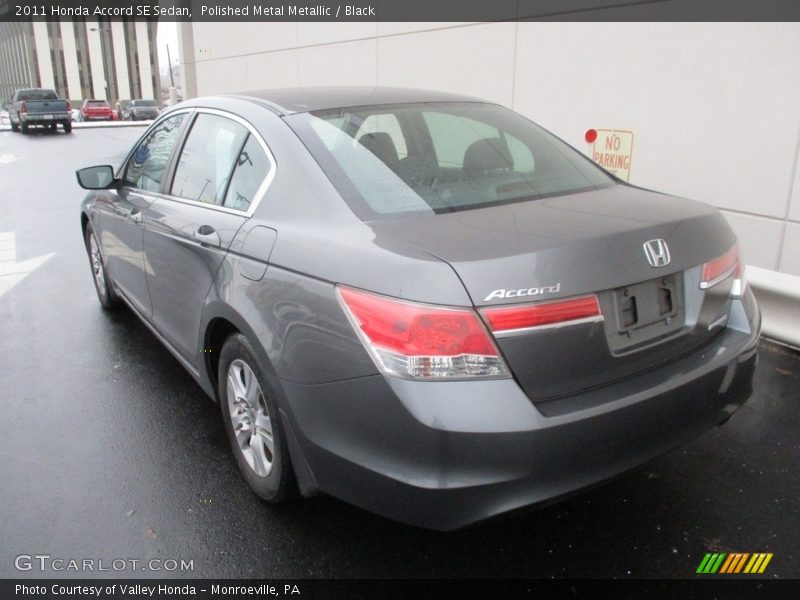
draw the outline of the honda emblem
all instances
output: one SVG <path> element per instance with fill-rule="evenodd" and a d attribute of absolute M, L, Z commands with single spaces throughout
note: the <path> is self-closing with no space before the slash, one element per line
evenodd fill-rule
<path fill-rule="evenodd" d="M 648 261 L 651 267 L 660 267 L 668 265 L 670 262 L 670 253 L 666 242 L 662 239 L 654 239 L 644 243 L 643 247 Z"/>

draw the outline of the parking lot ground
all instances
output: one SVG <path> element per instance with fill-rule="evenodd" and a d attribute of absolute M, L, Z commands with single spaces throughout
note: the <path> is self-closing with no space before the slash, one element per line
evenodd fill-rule
<path fill-rule="evenodd" d="M 250 494 L 238 473 L 226 441 L 219 412 L 177 362 L 127 309 L 107 314 L 98 306 L 80 233 L 78 206 L 83 194 L 75 182 L 75 168 L 111 162 L 126 151 L 143 130 L 136 128 L 100 128 L 24 136 L 0 131 L 0 265 L 0 395 L 0 463 L 3 467 L 0 488 L 0 577 L 89 576 L 445 578 L 476 577 L 675 577 L 693 577 L 705 552 L 769 552 L 775 554 L 763 577 L 800 578 L 800 477 L 800 353 L 768 342 L 762 342 L 753 398 L 726 423 L 673 452 L 603 486 L 558 503 L 444 535 L 397 524 L 323 496 L 274 509 Z M 181 559 L 193 561 L 193 571 L 60 572 L 18 571 L 13 564 L 17 555 L 38 553 L 66 559 Z"/>

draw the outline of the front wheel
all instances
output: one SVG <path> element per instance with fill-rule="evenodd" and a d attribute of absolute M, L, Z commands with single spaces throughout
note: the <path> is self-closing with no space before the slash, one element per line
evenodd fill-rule
<path fill-rule="evenodd" d="M 102 253 L 99 244 L 91 226 L 87 224 L 85 235 L 85 241 L 94 283 L 99 301 L 103 308 L 110 309 L 117 307 L 120 303 L 118 296 L 109 282 Z"/>
<path fill-rule="evenodd" d="M 286 441 L 276 403 L 268 388 L 251 344 L 242 334 L 233 334 L 223 345 L 220 355 L 218 377 L 218 390 L 225 428 L 239 468 L 245 480 L 256 495 L 273 504 L 282 503 L 295 495 L 296 486 Z"/>

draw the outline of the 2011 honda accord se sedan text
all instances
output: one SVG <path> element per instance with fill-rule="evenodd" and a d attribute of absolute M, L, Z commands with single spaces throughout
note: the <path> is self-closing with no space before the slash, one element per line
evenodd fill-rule
<path fill-rule="evenodd" d="M 258 496 L 271 502 L 322 492 L 396 520 L 446 531 L 513 510 L 549 501 L 607 479 L 662 454 L 726 420 L 751 394 L 761 316 L 744 278 L 735 235 L 719 212 L 707 205 L 634 187 L 614 178 L 568 145 L 518 114 L 489 102 L 437 92 L 381 88 L 306 88 L 204 98 L 185 102 L 165 113 L 149 127 L 121 165 L 80 169 L 77 180 L 90 191 L 82 205 L 81 222 L 99 300 L 105 308 L 124 302 L 145 323 L 221 407 L 226 430 L 243 477 Z"/>

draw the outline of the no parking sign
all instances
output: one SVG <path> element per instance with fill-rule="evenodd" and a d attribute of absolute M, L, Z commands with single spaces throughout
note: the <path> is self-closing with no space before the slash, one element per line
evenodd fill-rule
<path fill-rule="evenodd" d="M 585 135 L 586 142 L 593 143 L 591 159 L 622 180 L 629 181 L 633 144 L 633 132 L 628 130 L 604 129 L 589 129 Z"/>

